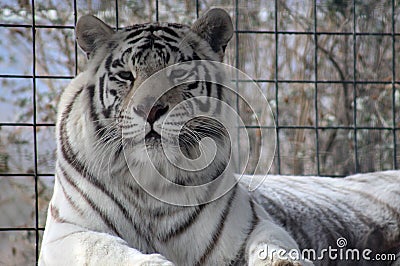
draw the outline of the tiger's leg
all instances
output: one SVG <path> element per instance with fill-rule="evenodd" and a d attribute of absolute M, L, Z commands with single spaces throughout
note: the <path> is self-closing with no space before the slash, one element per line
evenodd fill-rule
<path fill-rule="evenodd" d="M 130 265 L 158 265 L 169 266 L 174 264 L 166 260 L 161 254 L 144 254 L 128 246 L 126 242 L 120 238 L 109 234 L 90 231 L 75 225 L 66 223 L 55 223 L 48 224 L 42 245 L 39 261 L 39 266 L 64 265 L 70 266 L 73 265 Z"/>
<path fill-rule="evenodd" d="M 307 266 L 314 265 L 311 261 L 299 259 L 299 260 L 291 258 L 289 252 L 292 251 L 298 252 L 295 254 L 300 254 L 299 248 L 294 239 L 290 236 L 286 230 L 273 222 L 270 218 L 263 210 L 257 209 L 257 214 L 262 217 L 259 223 L 250 235 L 247 245 L 246 250 L 248 265 L 255 266 L 261 265 L 276 266 L 301 266 L 299 265 Z"/>

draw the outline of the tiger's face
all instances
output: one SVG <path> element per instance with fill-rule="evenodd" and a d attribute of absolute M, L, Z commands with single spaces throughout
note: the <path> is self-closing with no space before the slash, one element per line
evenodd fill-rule
<path fill-rule="evenodd" d="M 192 27 L 169 23 L 153 23 L 136 25 L 117 32 L 93 16 L 85 16 L 80 19 L 77 26 L 77 38 L 79 46 L 88 54 L 89 62 L 87 71 L 91 72 L 91 98 L 92 117 L 97 126 L 97 137 L 109 142 L 118 143 L 135 163 L 141 163 L 148 154 L 152 161 L 161 164 L 171 160 L 175 163 L 187 158 L 194 162 L 202 155 L 206 156 L 212 145 L 225 146 L 228 136 L 226 129 L 219 120 L 214 118 L 223 116 L 224 106 L 219 102 L 225 100 L 222 86 L 217 81 L 223 78 L 214 62 L 222 61 L 225 48 L 232 35 L 233 30 L 229 15 L 223 10 L 213 9 L 197 20 Z M 203 140 L 208 138 L 212 139 L 214 144 Z"/>

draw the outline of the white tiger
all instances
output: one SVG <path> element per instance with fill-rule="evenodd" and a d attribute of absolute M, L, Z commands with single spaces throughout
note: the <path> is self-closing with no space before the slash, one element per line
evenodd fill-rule
<path fill-rule="evenodd" d="M 340 180 L 309 178 L 269 178 L 253 196 L 244 188 L 250 178 L 242 178 L 241 184 L 234 185 L 233 170 L 227 161 L 230 147 L 228 134 L 213 117 L 224 117 L 224 108 L 201 101 L 190 102 L 210 115 L 192 119 L 178 107 L 182 101 L 201 96 L 229 102 L 218 84 L 196 81 L 173 88 L 158 99 L 154 99 L 164 84 L 151 84 L 151 90 L 135 94 L 150 76 L 173 64 L 195 60 L 222 61 L 225 48 L 234 33 L 229 14 L 220 9 L 212 9 L 196 21 L 192 27 L 169 23 L 153 23 L 136 25 L 117 32 L 95 17 L 88 15 L 79 19 L 76 30 L 78 45 L 88 54 L 89 62 L 86 70 L 77 76 L 65 90 L 60 100 L 56 130 L 57 138 L 57 160 L 54 193 L 50 203 L 39 261 L 39 265 L 296 265 L 312 265 L 309 260 L 284 258 L 272 252 L 273 249 L 294 250 L 301 248 L 314 248 L 318 250 L 335 243 L 338 236 L 345 236 L 351 246 L 363 248 L 379 240 L 379 251 L 395 251 L 399 246 L 400 204 L 399 173 L 395 172 L 381 174 L 379 178 L 352 177 Z M 172 166 L 164 151 L 169 151 L 177 162 L 182 161 L 182 156 L 196 159 L 200 149 L 209 150 L 208 144 L 198 140 L 205 137 L 212 138 L 218 147 L 215 158 L 209 165 L 194 172 Z M 206 187 L 194 190 L 180 190 L 168 182 L 161 182 L 161 175 L 182 186 L 196 186 L 219 179 L 216 187 Z M 169 78 L 178 79 L 191 73 L 187 71 L 170 71 Z M 232 186 L 221 198 L 219 187 Z M 216 75 L 206 67 L 202 71 L 202 75 Z M 146 151 L 153 163 L 145 160 Z M 267 245 L 269 254 L 261 254 Z M 177 146 L 182 155 L 174 154 Z M 167 126 L 166 134 L 160 133 Z"/>

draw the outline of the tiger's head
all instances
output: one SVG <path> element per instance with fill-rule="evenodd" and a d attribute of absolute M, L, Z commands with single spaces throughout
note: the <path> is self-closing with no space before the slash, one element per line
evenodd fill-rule
<path fill-rule="evenodd" d="M 230 16 L 223 9 L 212 9 L 199 18 L 191 27 L 185 25 L 169 23 L 157 23 L 139 24 L 116 31 L 96 17 L 89 15 L 84 16 L 79 19 L 76 30 L 77 43 L 86 54 L 89 60 L 86 72 L 90 73 L 87 86 L 91 89 L 91 116 L 96 128 L 96 138 L 104 142 L 104 147 L 114 143 L 116 147 L 123 149 L 129 164 L 138 166 L 146 162 L 146 156 L 162 171 L 168 173 L 177 172 L 173 176 L 185 176 L 181 171 L 201 170 L 205 159 L 200 156 L 214 156 L 218 159 L 203 167 L 214 169 L 225 168 L 230 151 L 228 131 L 216 117 L 224 117 L 225 106 L 220 103 L 228 100 L 219 82 L 222 78 L 215 63 L 221 62 L 227 45 L 233 34 L 233 29 Z M 208 154 L 218 146 L 214 155 Z M 173 180 L 181 183 L 185 180 Z"/>

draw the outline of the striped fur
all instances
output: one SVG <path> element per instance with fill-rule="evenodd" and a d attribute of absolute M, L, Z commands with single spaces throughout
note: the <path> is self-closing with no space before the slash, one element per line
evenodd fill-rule
<path fill-rule="evenodd" d="M 264 245 L 288 250 L 309 247 L 318 247 L 332 243 L 339 232 L 355 243 L 370 243 L 375 235 L 390 238 L 387 242 L 388 247 L 398 245 L 398 204 L 383 205 L 387 213 L 361 216 L 361 210 L 354 210 L 354 206 L 373 205 L 379 208 L 390 197 L 398 199 L 399 191 L 395 189 L 381 199 L 375 199 L 376 194 L 363 194 L 358 190 L 350 191 L 348 183 L 359 181 L 335 181 L 316 179 L 271 179 L 253 196 L 245 188 L 247 178 L 216 200 L 208 201 L 221 193 L 220 188 L 233 185 L 234 175 L 229 162 L 230 147 L 228 135 L 215 120 L 203 116 L 186 123 L 189 116 L 179 104 L 184 100 L 199 96 L 229 101 L 219 85 L 205 82 L 191 82 L 167 92 L 155 102 L 157 109 L 148 106 L 164 89 L 158 83 L 147 85 L 147 90 L 140 90 L 154 73 L 176 63 L 197 60 L 221 61 L 227 43 L 232 35 L 232 26 L 229 16 L 221 9 L 212 9 L 191 26 L 167 23 L 153 23 L 136 25 L 117 32 L 93 16 L 85 16 L 79 20 L 77 27 L 77 42 L 89 57 L 88 68 L 76 77 L 64 91 L 59 105 L 57 125 L 57 160 L 54 193 L 50 204 L 40 257 L 39 265 L 241 265 L 293 265 L 289 261 L 270 256 L 267 260 L 260 260 L 257 255 Z M 186 171 L 172 166 L 162 150 L 172 153 L 174 161 L 182 162 L 182 154 L 175 154 L 173 148 L 180 147 L 185 157 L 195 158 L 200 154 L 198 140 L 204 137 L 213 138 L 218 147 L 215 159 L 206 167 L 195 172 Z M 228 120 L 223 106 L 198 99 L 193 105 L 213 118 L 218 117 Z M 206 187 L 195 190 L 180 190 L 166 182 L 160 182 L 161 175 L 180 185 L 198 185 L 209 182 L 216 182 L 214 187 Z M 331 197 L 327 199 L 321 194 L 311 194 L 309 189 L 314 186 L 329 191 Z M 182 201 L 184 206 L 169 204 L 154 197 L 145 191 L 142 185 L 158 196 L 170 202 Z M 219 79 L 211 64 L 201 72 L 204 76 L 215 75 L 214 79 Z M 191 70 L 168 73 L 173 80 L 178 78 Z M 398 178 L 383 178 L 382 184 L 398 184 Z M 316 235 L 321 225 L 330 230 L 323 237 Z M 340 199 L 343 195 L 359 200 L 353 203 Z M 373 223 L 383 227 L 382 231 L 371 231 Z M 142 132 L 153 135 L 143 142 Z M 146 149 L 153 163 L 144 160 Z M 352 226 L 365 235 L 352 234 Z M 177 140 L 172 137 L 179 132 L 183 138 Z M 317 217 L 311 221 L 307 215 L 311 212 Z M 159 138 L 155 137 L 164 129 L 168 130 Z M 298 189 L 288 187 L 295 182 Z M 331 202 L 339 202 L 341 206 L 334 206 Z M 301 261 L 305 265 L 310 265 L 309 261 Z M 296 224 L 300 219 L 306 222 Z M 206 145 L 204 150 L 212 149 Z"/>
<path fill-rule="evenodd" d="M 388 171 L 366 174 L 360 174 L 343 178 L 302 177 L 288 176 L 268 176 L 252 196 L 273 218 L 276 222 L 287 230 L 296 241 L 302 250 L 313 248 L 320 254 L 322 249 L 330 247 L 339 249 L 336 240 L 342 237 L 347 240 L 346 248 L 364 250 L 369 248 L 372 252 L 369 257 L 374 258 L 375 254 L 395 254 L 400 255 L 400 171 Z M 380 261 L 365 260 L 353 261 L 329 260 L 328 255 L 322 260 L 316 260 L 317 265 L 391 265 L 394 260 Z M 242 178 L 242 183 L 247 185 L 263 177 L 256 176 Z"/>

